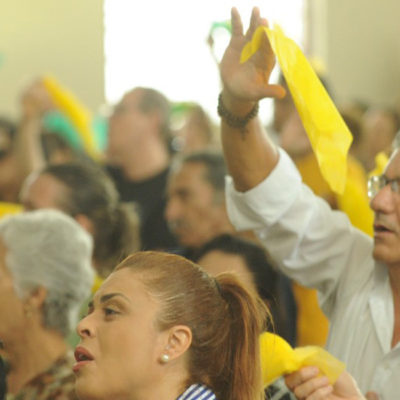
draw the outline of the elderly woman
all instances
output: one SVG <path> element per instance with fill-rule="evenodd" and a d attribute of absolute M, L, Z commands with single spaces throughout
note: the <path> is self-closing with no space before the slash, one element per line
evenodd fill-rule
<path fill-rule="evenodd" d="M 0 336 L 4 346 L 0 353 L 7 361 L 9 368 L 7 379 L 8 393 L 7 400 L 15 399 L 26 400 L 75 399 L 74 388 L 74 379 L 71 368 L 73 360 L 64 339 L 75 325 L 81 304 L 89 296 L 94 274 L 91 266 L 92 244 L 91 238 L 75 220 L 59 211 L 53 210 L 39 210 L 5 218 L 0 221 Z"/>
<path fill-rule="evenodd" d="M 213 279 L 197 265 L 177 255 L 153 252 L 138 252 L 120 263 L 99 289 L 89 307 L 89 314 L 77 325 L 81 341 L 75 352 L 77 362 L 73 368 L 76 375 L 76 391 L 81 400 L 107 399 L 174 400 L 213 400 L 262 400 L 263 395 L 259 356 L 258 339 L 265 320 L 265 310 L 261 301 L 245 290 L 233 276 L 228 274 Z"/>

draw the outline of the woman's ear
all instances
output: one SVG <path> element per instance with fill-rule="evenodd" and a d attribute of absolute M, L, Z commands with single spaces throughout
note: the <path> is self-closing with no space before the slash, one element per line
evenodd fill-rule
<path fill-rule="evenodd" d="M 167 343 L 160 357 L 161 363 L 166 363 L 170 361 L 178 358 L 186 352 L 190 346 L 192 342 L 192 334 L 191 330 L 188 326 L 182 325 L 177 325 L 168 330 L 168 334 Z"/>
<path fill-rule="evenodd" d="M 30 305 L 36 309 L 41 309 L 45 301 L 47 294 L 47 289 L 42 286 L 38 286 L 33 292 L 32 291 L 27 300 L 27 301 Z"/>
<path fill-rule="evenodd" d="M 26 297 L 24 301 L 24 307 L 23 305 L 25 315 L 30 318 L 35 315 L 42 315 L 41 311 L 47 295 L 47 291 L 45 287 L 39 286 Z"/>

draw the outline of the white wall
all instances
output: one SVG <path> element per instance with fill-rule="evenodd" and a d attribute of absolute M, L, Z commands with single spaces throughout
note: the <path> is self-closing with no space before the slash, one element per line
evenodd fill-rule
<path fill-rule="evenodd" d="M 51 74 L 66 86 L 94 111 L 104 100 L 103 10 L 103 0 L 0 0 L 0 53 L 2 60 L 0 67 L 0 114 L 7 113 L 16 116 L 18 112 L 18 97 L 23 87 L 35 77 L 45 74 Z"/>
<path fill-rule="evenodd" d="M 46 73 L 53 74 L 95 112 L 104 101 L 104 53 L 103 0 L 0 0 L 0 55 L 4 58 L 0 65 L 0 114 L 8 113 L 17 114 L 17 98 L 24 85 L 34 77 Z M 321 57 L 325 62 L 330 82 L 337 102 L 357 98 L 376 104 L 391 103 L 400 98 L 400 0 L 308 0 L 312 24 L 308 29 L 309 43 L 306 47 L 312 55 Z"/>
<path fill-rule="evenodd" d="M 313 21 L 310 38 L 312 50 L 325 60 L 329 80 L 332 86 L 337 102 L 355 99 L 360 99 L 376 105 L 392 105 L 400 99 L 400 4 L 399 0 L 309 0 L 309 6 Z"/>

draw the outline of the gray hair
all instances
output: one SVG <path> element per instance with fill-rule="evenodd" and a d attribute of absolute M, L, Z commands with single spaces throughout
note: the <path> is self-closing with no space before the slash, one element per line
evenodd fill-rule
<path fill-rule="evenodd" d="M 58 210 L 43 209 L 35 211 L 27 212 L 3 218 L 0 222 L 0 236 L 7 248 L 6 259 L 6 265 L 12 275 L 16 292 L 19 297 L 23 298 L 39 287 L 43 287 L 48 291 L 43 307 L 43 323 L 46 328 L 55 329 L 66 337 L 77 322 L 79 311 L 82 304 L 89 296 L 94 277 L 94 271 L 91 263 L 93 243 L 90 235 L 72 218 Z"/>

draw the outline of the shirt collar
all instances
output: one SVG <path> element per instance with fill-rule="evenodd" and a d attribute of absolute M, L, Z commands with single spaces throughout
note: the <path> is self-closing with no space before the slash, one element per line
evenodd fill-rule
<path fill-rule="evenodd" d="M 176 400 L 217 400 L 215 395 L 209 388 L 204 385 L 200 384 L 192 384 L 184 393 L 179 396 Z"/>

